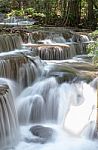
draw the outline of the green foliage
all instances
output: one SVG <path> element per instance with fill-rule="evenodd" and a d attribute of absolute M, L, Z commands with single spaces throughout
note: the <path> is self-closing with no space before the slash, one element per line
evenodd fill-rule
<path fill-rule="evenodd" d="M 98 49 L 98 30 L 96 30 L 88 35 L 90 35 L 90 36 L 95 42 L 88 44 L 87 49 L 88 53 L 95 54 Z"/>
<path fill-rule="evenodd" d="M 24 12 L 26 15 L 30 15 L 33 16 L 35 10 L 33 9 L 35 8 L 26 8 L 25 10 L 24 8 Z"/>
<path fill-rule="evenodd" d="M 10 5 L 9 0 L 0 0 L 0 12 L 3 13 L 8 13 L 10 10 Z"/>
<path fill-rule="evenodd" d="M 90 54 L 96 54 L 96 52 L 98 48 L 98 41 L 95 42 L 90 44 L 88 44 L 87 48 L 87 52 Z"/>
<path fill-rule="evenodd" d="M 98 38 L 98 30 L 93 31 L 95 32 L 90 33 L 90 36 L 94 39 L 92 40 L 97 40 Z"/>
<path fill-rule="evenodd" d="M 70 13 L 69 12 L 68 17 L 70 22 L 74 22 L 75 17 L 74 14 Z"/>
<path fill-rule="evenodd" d="M 41 13 L 36 13 L 38 12 L 34 13 L 33 12 L 33 17 L 40 17 L 44 18 L 45 16 L 45 14 Z"/>
<path fill-rule="evenodd" d="M 97 67 L 98 65 L 98 52 L 95 56 L 94 54 L 93 61 L 93 62 Z"/>
<path fill-rule="evenodd" d="M 89 55 L 93 56 L 93 63 L 98 66 L 98 41 L 97 41 L 93 43 L 88 45 L 87 49 L 89 54 Z"/>
<path fill-rule="evenodd" d="M 94 42 L 90 44 L 88 44 L 87 49 L 87 50 L 89 54 L 89 55 L 93 55 L 93 63 L 97 65 L 98 67 L 98 30 L 95 30 L 95 31 L 89 34 L 95 42 Z"/>
<path fill-rule="evenodd" d="M 24 12 L 21 8 L 21 10 L 13 10 L 9 13 L 7 15 L 8 17 L 15 16 L 24 16 Z"/>
<path fill-rule="evenodd" d="M 43 21 L 43 24 L 54 25 L 59 23 L 59 25 L 65 25 L 78 26 L 79 25 L 89 28 L 87 27 L 91 28 L 91 24 L 94 28 L 97 25 L 96 20 L 98 23 L 98 11 L 97 6 L 98 8 L 98 4 L 97 0 L 93 0 L 93 11 L 95 15 L 94 16 L 96 17 L 92 17 L 87 23 L 88 19 L 88 11 L 90 15 L 90 9 L 88 9 L 88 4 L 92 1 L 86 0 L 65 0 L 27 0 L 0 0 L 0 12 L 3 13 L 8 13 L 8 16 L 24 16 L 36 18 L 38 19 Z"/>
<path fill-rule="evenodd" d="M 26 9 L 22 10 L 24 9 L 18 10 L 13 10 L 9 13 L 7 15 L 8 17 L 13 16 L 23 16 L 26 17 L 24 16 L 30 17 L 34 17 L 32 18 L 38 17 L 42 17 L 42 18 L 46 16 L 42 13 L 40 13 L 34 12 L 34 9 L 32 8 L 28 8 Z"/>

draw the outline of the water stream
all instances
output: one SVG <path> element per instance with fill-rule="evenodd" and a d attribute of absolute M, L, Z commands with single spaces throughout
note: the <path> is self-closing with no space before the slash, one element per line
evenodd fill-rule
<path fill-rule="evenodd" d="M 97 139 L 95 135 L 96 129 L 96 89 L 91 86 L 91 85 L 84 82 L 79 82 L 74 84 L 72 83 L 66 83 L 58 84 L 54 77 L 46 79 L 37 82 L 32 85 L 33 86 L 28 87 L 19 95 L 15 101 L 16 103 L 16 109 L 18 113 L 20 128 L 21 139 L 18 145 L 10 149 L 21 150 L 21 149 L 28 150 L 34 149 L 35 150 L 40 150 L 44 149 L 47 150 L 51 149 L 52 150 L 55 148 L 58 150 L 60 149 L 65 150 L 73 150 L 71 149 L 78 150 L 87 150 L 85 149 L 93 150 L 97 150 L 98 146 Z M 30 129 L 33 126 L 37 126 L 35 125 L 40 125 L 44 127 L 48 127 L 52 129 L 53 129 L 52 137 L 43 143 L 41 137 L 37 136 L 31 134 Z M 45 132 L 44 129 L 43 132 Z M 44 135 L 43 138 L 44 140 Z"/>
<path fill-rule="evenodd" d="M 81 35 L 83 34 L 76 33 L 69 31 L 69 32 L 67 31 L 63 33 L 64 32 L 59 32 L 59 31 L 54 32 L 50 30 L 50 32 L 41 31 L 33 32 L 28 34 L 28 44 L 33 43 L 34 45 L 34 43 L 38 44 L 42 44 L 42 46 L 39 46 L 38 49 L 38 56 L 40 56 L 40 58 L 44 60 L 44 59 L 49 60 L 62 60 L 71 58 L 75 56 L 75 55 L 84 54 L 86 53 L 86 48 L 88 43 L 93 42 L 91 38 L 86 35 Z M 55 31 L 55 29 L 53 30 Z M 67 47 L 68 46 L 70 47 Z"/>
<path fill-rule="evenodd" d="M 97 78 L 88 83 L 85 81 L 77 81 L 71 80 L 70 82 L 64 81 L 61 83 L 59 83 L 56 77 L 50 76 L 46 77 L 44 74 L 46 65 L 46 61 L 41 62 L 40 58 L 35 58 L 30 54 L 20 51 L 19 53 L 17 49 L 17 52 L 11 53 L 0 54 L 0 66 L 2 71 L 0 77 L 0 139 L 0 150 L 55 150 L 53 149 L 60 150 L 98 150 L 98 138 L 96 125 L 97 107 L 97 90 L 96 86 L 97 82 Z M 58 41 L 58 36 L 56 39 L 54 40 Z M 60 40 L 65 40 L 61 38 Z"/>

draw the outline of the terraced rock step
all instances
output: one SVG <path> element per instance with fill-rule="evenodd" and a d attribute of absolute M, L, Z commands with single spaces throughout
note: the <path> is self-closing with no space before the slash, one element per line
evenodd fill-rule
<path fill-rule="evenodd" d="M 8 52 L 10 53 L 4 53 L 0 55 L 0 77 L 5 77 L 11 79 L 12 79 L 19 82 L 24 87 L 29 85 L 39 76 L 40 72 L 41 71 L 39 65 L 38 65 L 40 61 L 41 64 L 41 62 L 38 57 L 31 57 L 33 52 L 31 51 L 24 51 L 18 52 L 18 51 L 16 52 L 12 52 L 14 53 Z"/>
<path fill-rule="evenodd" d="M 30 43 L 26 44 L 22 44 L 22 46 L 36 48 L 36 52 L 39 57 L 43 60 L 62 60 L 74 57 L 76 54 L 77 53 L 73 45 L 73 44 L 68 45 L 66 44 L 59 43 L 51 44 L 35 44 Z"/>
<path fill-rule="evenodd" d="M 66 81 L 70 81 L 74 79 L 75 78 L 83 80 L 85 80 L 89 81 L 97 77 L 98 75 L 98 67 L 97 67 L 94 65 L 90 63 L 85 62 L 71 61 L 73 62 L 63 61 L 47 61 L 46 60 L 47 64 L 45 67 L 45 76 L 49 77 L 50 76 L 54 76 L 61 82 Z"/>
<path fill-rule="evenodd" d="M 22 42 L 21 37 L 17 34 L 2 34 L 4 35 L 0 35 L 0 52 L 6 52 L 21 48 L 21 44 Z"/>

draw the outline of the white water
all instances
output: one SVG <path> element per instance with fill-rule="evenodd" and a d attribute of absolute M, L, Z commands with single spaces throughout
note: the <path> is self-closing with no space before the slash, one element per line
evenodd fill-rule
<path fill-rule="evenodd" d="M 47 126 L 52 126 L 52 128 L 54 128 L 56 132 L 56 134 L 54 134 L 52 141 L 49 141 L 49 142 L 45 144 L 31 143 L 26 143 L 24 140 L 24 138 L 31 138 L 32 136 L 30 132 L 28 131 L 29 127 L 25 126 L 21 127 L 22 140 L 21 141 L 14 150 L 33 150 L 31 149 L 36 150 L 54 150 L 54 149 L 58 150 L 62 149 L 60 150 L 97 150 L 98 148 L 98 146 L 97 141 L 93 141 L 86 139 L 78 137 L 75 137 L 65 132 L 64 131 L 64 130 L 60 128 L 62 127 L 57 126 L 52 124 L 53 125 L 49 125 Z M 14 149 L 9 149 L 12 150 Z"/>
<path fill-rule="evenodd" d="M 64 83 L 60 85 L 56 82 L 55 78 L 49 78 L 38 82 L 24 90 L 21 94 L 16 100 L 19 116 L 23 117 L 24 118 L 20 119 L 24 125 L 20 125 L 21 135 L 21 139 L 18 145 L 15 147 L 6 150 L 9 150 L 42 150 L 55 150 L 53 149 L 60 150 L 97 150 L 98 148 L 98 143 L 97 139 L 93 137 L 95 131 L 96 121 L 96 106 L 97 100 L 96 93 L 96 89 L 92 87 L 88 84 L 84 82 L 75 83 L 75 84 Z M 44 144 L 29 142 L 25 139 L 29 139 L 36 138 L 36 136 L 33 136 L 29 130 L 31 126 L 37 124 L 42 124 L 45 126 L 51 127 L 55 132 L 51 140 Z M 35 111 L 33 111 L 33 119 L 35 119 L 31 121 L 30 118 L 32 112 L 31 109 L 35 102 Z M 40 102 L 40 105 L 38 105 L 38 102 Z M 42 109 L 42 113 L 40 116 L 41 111 Z M 23 109 L 23 105 L 24 107 L 26 109 Z M 57 116 L 55 113 L 56 110 Z M 27 113 L 27 118 L 26 116 Z M 33 105 L 32 104 L 33 101 Z"/>
<path fill-rule="evenodd" d="M 79 134 L 83 129 L 86 126 L 92 121 L 92 122 L 96 122 L 96 111 L 97 99 L 96 95 L 97 95 L 95 90 L 88 85 L 89 84 L 84 83 L 83 86 L 83 95 L 84 101 L 81 105 L 77 106 L 71 106 L 70 111 L 69 111 L 65 120 L 65 128 L 66 128 L 71 131 L 71 132 L 75 134 Z"/>
<path fill-rule="evenodd" d="M 10 146 L 11 145 L 16 145 L 14 144 L 18 143 L 19 137 L 19 128 L 17 112 L 15 108 L 14 96 L 18 94 L 12 91 L 15 90 L 15 85 L 13 81 L 13 83 L 9 80 L 8 79 L 0 78 L 0 149 L 5 147 L 5 148 Z"/>
<path fill-rule="evenodd" d="M 7 126 L 5 122 L 9 117 L 8 129 L 10 128 L 12 131 L 12 135 L 9 129 L 9 136 L 12 136 L 13 133 L 16 139 L 18 134 L 19 143 L 14 147 L 14 139 L 10 139 L 11 143 L 10 149 L 7 144 L 6 136 L 3 144 L 8 146 L 6 149 L 7 150 L 55 150 L 53 149 L 60 150 L 98 150 L 98 142 L 95 136 L 96 130 L 96 105 L 97 97 L 96 88 L 91 87 L 90 84 L 84 83 L 86 82 L 81 82 L 73 84 L 65 83 L 59 85 L 55 79 L 56 78 L 48 78 L 37 82 L 31 86 L 27 88 L 17 97 L 17 95 L 22 91 L 18 91 L 20 88 L 17 90 L 16 86 L 14 87 L 12 83 L 5 79 L 0 80 L 1 85 L 4 80 L 8 84 L 10 89 L 11 89 L 12 95 L 15 101 L 15 109 L 4 119 L 3 115 L 1 115 L 0 119 L 5 126 L 4 131 L 7 137 Z M 46 143 L 42 144 L 40 142 L 34 143 L 33 139 L 39 138 L 40 141 L 40 137 L 37 137 L 31 134 L 30 127 L 37 124 L 41 124 L 47 127 L 53 128 L 54 132 L 51 140 L 50 138 Z M 15 110 L 18 115 L 17 124 L 18 126 L 18 118 L 20 125 L 20 130 L 16 131 L 17 132 L 15 135 L 11 125 L 12 122 L 9 116 L 13 116 Z M 66 40 L 61 36 L 54 36 L 53 39 L 46 39 L 45 44 L 55 44 L 57 43 L 62 45 L 66 44 Z M 20 79 L 20 84 L 25 83 L 25 79 L 20 76 L 26 72 L 27 78 L 32 71 L 25 70 L 30 66 L 26 64 L 19 75 Z M 2 110 L 2 104 L 6 107 L 11 99 L 4 103 L 2 97 L 1 102 L 1 114 L 5 113 L 6 108 Z M 81 42 L 83 41 L 84 43 L 89 39 L 81 38 Z M 12 110 L 13 106 L 11 105 L 8 110 Z M 30 82 L 31 77 L 26 81 L 26 82 Z M 33 42 L 30 36 L 29 42 Z M 73 46 L 70 50 L 74 51 Z M 73 44 L 71 40 L 70 45 Z M 15 118 L 13 117 L 13 123 Z M 2 129 L 0 132 L 2 135 Z M 3 138 L 1 134 L 1 140 Z M 73 53 L 76 55 L 76 52 Z M 33 70 L 34 66 L 32 69 Z M 16 117 L 17 119 L 17 114 Z"/>

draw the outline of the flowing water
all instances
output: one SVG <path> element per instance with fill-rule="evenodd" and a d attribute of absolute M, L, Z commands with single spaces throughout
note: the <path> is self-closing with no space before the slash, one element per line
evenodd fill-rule
<path fill-rule="evenodd" d="M 45 62 L 43 64 L 39 58 L 35 58 L 24 52 L 17 53 L 1 54 L 0 57 L 0 61 L 1 73 L 0 77 L 5 77 L 0 79 L 0 149 L 3 150 L 39 150 L 55 150 L 53 149 L 62 150 L 98 150 L 98 139 L 96 123 L 97 115 L 97 79 L 93 80 L 90 84 L 83 81 L 74 82 L 74 81 L 59 83 L 55 77 L 50 77 L 46 78 L 43 74 Z M 54 40 L 58 41 L 58 36 L 56 39 Z M 65 40 L 61 38 L 60 40 Z M 19 88 L 22 86 L 24 88 Z"/>
<path fill-rule="evenodd" d="M 6 148 L 14 145 L 18 142 L 19 136 L 19 125 L 18 121 L 17 112 L 15 106 L 14 98 L 15 94 L 13 92 L 14 88 L 14 84 L 10 81 L 6 79 L 2 78 L 0 78 L 0 148 Z"/>
<path fill-rule="evenodd" d="M 64 33 L 58 32 L 57 33 L 50 31 L 52 32 L 44 32 L 38 31 L 40 32 L 33 32 L 28 34 L 28 45 L 32 43 L 41 44 L 43 45 L 41 47 L 41 45 L 37 47 L 38 52 L 37 52 L 41 59 L 46 60 L 60 60 L 69 59 L 77 55 L 81 54 L 85 54 L 86 52 L 86 48 L 87 44 L 89 44 L 92 40 L 86 35 L 79 34 L 77 33 L 73 33 L 71 34 L 69 30 L 69 33 Z M 67 47 L 68 46 L 70 47 Z"/>
<path fill-rule="evenodd" d="M 20 36 L 16 34 L 3 34 L 5 35 L 0 35 L 0 52 L 4 52 L 8 51 L 6 52 L 17 49 L 18 47 L 18 49 L 22 47 L 21 46 L 22 41 Z"/>
<path fill-rule="evenodd" d="M 40 150 L 44 149 L 46 150 L 50 149 L 52 150 L 55 148 L 58 150 L 60 149 L 65 150 L 65 149 L 70 150 L 74 149 L 75 150 L 87 150 L 85 149 L 93 150 L 97 150 L 98 148 L 97 139 L 95 135 L 96 129 L 96 103 L 97 96 L 96 89 L 93 84 L 88 84 L 82 81 L 81 82 L 73 83 L 67 83 L 65 82 L 61 84 L 58 84 L 58 83 L 54 77 L 49 78 L 40 80 L 23 90 L 23 92 L 15 98 L 15 105 L 18 115 L 20 127 L 20 138 L 19 143 L 15 146 L 11 146 L 10 148 L 6 148 L 6 150 L 22 150 L 20 149 L 29 150 Z M 48 141 L 44 143 L 40 143 L 42 139 L 38 136 L 32 135 L 30 131 L 30 128 L 35 125 L 39 125 L 53 129 L 53 131 L 52 138 L 47 140 Z"/>
<path fill-rule="evenodd" d="M 0 77 L 3 77 L 11 79 L 20 83 L 21 87 L 22 88 L 23 88 L 31 84 L 34 80 L 40 76 L 41 72 L 41 63 L 39 58 L 37 57 L 32 57 L 32 60 L 29 55 L 32 55 L 32 52 L 27 53 L 27 51 L 23 50 L 15 50 L 17 51 L 12 51 L 5 53 L 1 53 L 0 56 L 0 68 L 1 72 L 0 73 Z M 40 62 L 40 67 L 39 65 Z"/>

